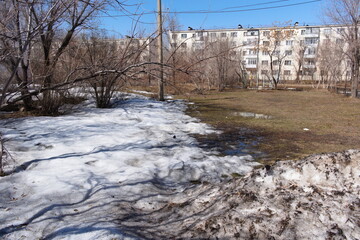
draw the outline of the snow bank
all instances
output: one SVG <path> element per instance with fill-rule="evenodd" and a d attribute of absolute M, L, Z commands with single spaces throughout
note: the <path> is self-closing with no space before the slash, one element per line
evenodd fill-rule
<path fill-rule="evenodd" d="M 233 156 L 220 157 L 213 152 L 208 152 L 199 148 L 196 141 L 190 134 L 207 134 L 215 131 L 209 127 L 184 114 L 185 104 L 179 101 L 157 102 L 144 97 L 129 95 L 125 102 L 120 102 L 114 109 L 94 109 L 94 103 L 90 102 L 73 114 L 59 117 L 35 117 L 2 121 L 0 129 L 6 142 L 6 146 L 17 164 L 6 168 L 14 173 L 0 179 L 0 238 L 10 239 L 90 239 L 133 238 L 137 236 L 131 228 L 121 227 L 127 214 L 133 214 L 134 206 L 149 209 L 157 208 L 164 205 L 169 196 L 175 195 L 189 185 L 189 181 L 219 181 L 222 175 L 231 173 L 246 174 L 255 164 L 250 156 L 237 157 Z"/>
<path fill-rule="evenodd" d="M 205 185 L 200 188 L 188 191 L 182 199 L 175 199 L 159 212 L 151 212 L 149 216 L 135 218 L 132 220 L 145 225 L 151 218 L 154 223 L 159 221 L 157 229 L 153 230 L 155 225 L 147 224 L 147 230 L 156 231 L 165 231 L 171 229 L 165 235 L 186 239 L 194 238 L 199 239 L 360 239 L 360 150 L 350 150 L 342 153 L 335 153 L 312 156 L 300 161 L 289 161 L 279 162 L 274 166 L 255 170 L 244 178 L 214 187 Z"/>

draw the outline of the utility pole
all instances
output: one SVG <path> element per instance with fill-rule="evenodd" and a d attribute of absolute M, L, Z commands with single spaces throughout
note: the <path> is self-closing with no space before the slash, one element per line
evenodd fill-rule
<path fill-rule="evenodd" d="M 162 35 L 163 31 L 162 22 L 162 7 L 161 0 L 157 0 L 158 16 L 157 15 L 158 33 L 158 54 L 160 66 L 160 70 L 159 87 L 159 99 L 160 101 L 164 101 L 164 81 L 163 54 L 163 39 Z"/>

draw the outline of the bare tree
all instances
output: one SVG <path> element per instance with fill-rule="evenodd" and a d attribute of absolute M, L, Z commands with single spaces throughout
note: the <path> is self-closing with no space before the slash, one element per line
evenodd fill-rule
<path fill-rule="evenodd" d="M 2 53 L 6 53 L 5 57 L 2 58 L 3 62 L 3 66 L 5 66 L 10 73 L 10 75 L 4 83 L 0 104 L 4 102 L 8 89 L 14 78 L 23 97 L 24 96 L 29 94 L 28 86 L 31 79 L 29 70 L 31 50 L 31 46 L 32 42 L 40 32 L 41 28 L 46 27 L 46 23 L 50 16 L 50 12 L 57 6 L 56 0 L 53 8 L 49 8 L 48 11 L 43 13 L 43 14 L 36 24 L 33 20 L 31 13 L 36 4 L 34 1 L 26 0 L 22 1 L 7 0 L 0 2 L 1 7 L 0 26 L 0 44 L 2 49 Z M 31 108 L 31 98 L 24 97 L 23 100 L 26 108 Z"/>
<path fill-rule="evenodd" d="M 271 79 L 273 85 L 276 90 L 278 85 L 280 81 L 285 58 L 287 57 L 287 53 L 281 51 L 280 47 L 284 40 L 291 39 L 294 34 L 294 31 L 285 27 L 283 28 L 276 28 L 270 31 L 266 38 L 267 38 L 267 41 L 259 46 L 259 50 L 261 50 L 267 53 L 269 57 L 269 69 L 265 70 L 270 70 L 267 75 L 269 79 Z"/>
<path fill-rule="evenodd" d="M 325 39 L 328 41 L 323 41 L 320 45 L 318 51 L 318 64 L 320 72 L 320 79 L 318 83 L 318 88 L 321 83 L 324 88 L 335 87 L 337 81 L 337 77 L 342 70 L 346 72 L 346 67 L 342 66 L 344 65 L 343 61 L 345 58 L 343 50 L 343 46 L 330 41 L 330 39 Z"/>
<path fill-rule="evenodd" d="M 59 106 L 58 97 L 58 93 L 54 90 L 53 86 L 64 80 L 59 74 L 58 64 L 61 57 L 69 46 L 74 37 L 80 30 L 88 28 L 88 25 L 93 18 L 95 14 L 101 11 L 105 11 L 107 7 L 116 5 L 121 6 L 122 3 L 118 1 L 102 0 L 45 0 L 41 1 L 25 0 L 24 1 L 6 0 L 5 2 L 9 5 L 9 9 L 15 13 L 13 19 L 14 23 L 9 26 L 2 22 L 1 27 L 7 29 L 9 34 L 1 36 L 15 49 L 19 49 L 17 52 L 16 60 L 9 61 L 13 71 L 11 76 L 6 83 L 3 89 L 1 104 L 5 98 L 8 86 L 14 78 L 20 78 L 21 73 L 21 82 L 20 86 L 24 86 L 22 91 L 23 95 L 22 100 L 27 99 L 23 96 L 30 96 L 25 90 L 28 85 L 29 61 L 36 61 L 37 68 L 32 71 L 34 75 L 31 79 L 43 88 L 43 95 L 42 108 L 43 112 L 50 113 L 56 112 Z M 32 53 L 42 51 L 41 59 L 37 58 L 32 58 Z M 21 64 L 21 72 L 17 70 Z M 3 16 L 1 20 L 6 19 Z M 34 71 L 40 69 L 42 71 Z"/>
<path fill-rule="evenodd" d="M 177 71 L 175 70 L 177 65 L 178 65 L 181 60 L 181 52 L 178 51 L 178 47 L 175 42 L 174 44 L 172 41 L 173 38 L 177 38 L 177 34 L 170 34 L 174 31 L 175 31 L 179 30 L 180 26 L 176 15 L 167 15 L 165 16 L 164 25 L 164 31 L 166 34 L 166 39 L 167 43 L 166 45 L 170 47 L 166 49 L 165 50 L 165 55 L 166 63 L 170 63 L 173 67 L 171 70 L 171 82 L 174 87 L 176 84 Z"/>
<path fill-rule="evenodd" d="M 294 50 L 296 64 L 294 65 L 296 74 L 296 79 L 294 80 L 298 83 L 302 82 L 301 81 L 302 70 L 304 62 L 304 57 L 306 49 L 307 48 L 303 45 L 301 45 L 300 43 L 295 45 L 297 46 Z"/>
<path fill-rule="evenodd" d="M 360 17 L 360 0 L 328 0 L 328 4 L 325 10 L 325 14 L 329 20 L 333 23 L 340 24 L 344 26 L 347 30 L 340 32 L 347 45 L 345 51 L 348 57 L 351 62 L 351 80 L 352 84 L 351 89 L 351 97 L 357 97 L 357 92 L 359 80 L 360 53 L 359 29 Z"/>

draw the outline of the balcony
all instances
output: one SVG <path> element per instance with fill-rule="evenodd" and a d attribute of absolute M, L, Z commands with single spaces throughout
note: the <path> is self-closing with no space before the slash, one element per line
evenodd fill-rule
<path fill-rule="evenodd" d="M 257 64 L 250 63 L 246 63 L 245 66 L 247 69 L 256 69 L 257 68 Z"/>
<path fill-rule="evenodd" d="M 316 67 L 316 65 L 315 64 L 311 64 L 305 63 L 303 66 L 303 68 L 310 69 L 315 69 Z"/>
<path fill-rule="evenodd" d="M 301 35 L 303 35 L 307 37 L 318 37 L 320 34 L 320 30 L 321 29 L 317 28 L 310 27 L 302 30 L 301 31 Z"/>
<path fill-rule="evenodd" d="M 316 54 L 315 53 L 313 54 L 304 54 L 304 58 L 307 59 L 312 59 L 316 58 Z"/>

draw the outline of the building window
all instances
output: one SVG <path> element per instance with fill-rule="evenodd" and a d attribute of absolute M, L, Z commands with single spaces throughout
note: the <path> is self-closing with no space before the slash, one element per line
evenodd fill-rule
<path fill-rule="evenodd" d="M 330 35 L 331 31 L 331 29 L 324 29 L 324 34 L 326 35 Z"/>
<path fill-rule="evenodd" d="M 181 34 L 181 38 L 184 39 L 188 38 L 187 37 L 187 34 Z"/>
<path fill-rule="evenodd" d="M 257 50 L 254 50 L 250 49 L 249 51 L 249 55 L 256 55 L 257 54 Z"/>
<path fill-rule="evenodd" d="M 340 34 L 344 32 L 346 30 L 343 28 L 337 28 L 337 33 Z"/>
<path fill-rule="evenodd" d="M 203 49 L 204 47 L 204 42 L 196 41 L 198 42 L 194 42 L 192 46 L 194 47 L 192 48 L 199 49 Z"/>
<path fill-rule="evenodd" d="M 315 60 L 311 59 L 307 60 L 306 59 L 305 65 L 313 65 L 311 66 L 315 65 Z"/>
<path fill-rule="evenodd" d="M 251 58 L 247 59 L 247 64 L 252 65 L 256 65 L 257 63 L 257 59 L 255 58 Z"/>
<path fill-rule="evenodd" d="M 184 48 L 188 47 L 187 46 L 187 43 L 181 43 L 181 47 Z"/>
<path fill-rule="evenodd" d="M 306 31 L 307 30 L 301 30 L 301 35 L 305 35 Z"/>
<path fill-rule="evenodd" d="M 217 36 L 218 35 L 214 32 L 210 33 L 210 35 L 211 38 L 216 38 Z"/>
<path fill-rule="evenodd" d="M 305 38 L 305 44 L 310 45 L 319 43 L 318 42 L 319 38 L 317 37 L 308 37 L 310 38 Z"/>
<path fill-rule="evenodd" d="M 304 70 L 302 73 L 303 75 L 308 76 L 312 76 L 315 72 L 311 70 Z"/>
<path fill-rule="evenodd" d="M 274 57 L 275 56 L 279 56 L 280 54 L 280 50 L 277 50 L 273 52 Z"/>
<path fill-rule="evenodd" d="M 288 55 L 292 55 L 292 50 L 286 50 L 285 53 L 285 55 L 290 56 Z"/>
<path fill-rule="evenodd" d="M 267 75 L 268 74 L 268 70 L 261 70 L 261 74 L 263 75 Z"/>
<path fill-rule="evenodd" d="M 336 39 L 336 44 L 340 45 L 344 44 L 344 40 L 342 39 Z"/>
<path fill-rule="evenodd" d="M 284 70 L 284 75 L 288 75 L 286 76 L 291 75 L 291 71 L 289 70 Z"/>
<path fill-rule="evenodd" d="M 278 75 L 279 71 L 278 70 L 274 70 L 273 73 L 273 75 Z"/>
<path fill-rule="evenodd" d="M 280 46 L 281 45 L 281 41 L 275 41 L 275 46 Z"/>
<path fill-rule="evenodd" d="M 173 48 L 177 48 L 177 43 L 171 43 L 171 45 Z"/>
<path fill-rule="evenodd" d="M 172 39 L 176 40 L 177 38 L 177 34 L 172 34 Z"/>
<path fill-rule="evenodd" d="M 262 55 L 265 55 L 263 56 L 268 55 L 269 55 L 269 51 L 262 51 Z"/>
<path fill-rule="evenodd" d="M 315 28 L 309 27 L 310 28 L 306 28 L 306 34 L 317 34 L 321 31 L 320 30 L 319 28 Z"/>
<path fill-rule="evenodd" d="M 284 66 L 285 65 L 291 65 L 291 60 L 285 60 Z"/>
<path fill-rule="evenodd" d="M 196 36 L 196 34 L 194 32 L 192 35 L 192 38 L 195 38 Z"/>
<path fill-rule="evenodd" d="M 268 41 L 263 41 L 263 45 L 265 46 L 269 46 L 270 44 L 270 42 Z"/>
<path fill-rule="evenodd" d="M 286 40 L 286 45 L 288 46 L 292 46 L 293 44 L 293 40 Z"/>
<path fill-rule="evenodd" d="M 257 41 L 256 43 L 256 39 L 247 39 L 247 41 L 243 41 L 243 45 L 247 45 L 252 46 L 256 45 Z"/>
<path fill-rule="evenodd" d="M 315 55 L 316 53 L 316 49 L 314 48 L 307 48 L 305 52 L 306 55 Z"/>
<path fill-rule="evenodd" d="M 237 46 L 237 42 L 236 41 L 232 41 L 231 44 L 232 47 L 236 47 Z"/>
<path fill-rule="evenodd" d="M 198 37 L 203 37 L 203 32 L 199 32 L 197 33 Z"/>
<path fill-rule="evenodd" d="M 272 65 L 279 65 L 279 61 L 278 60 L 274 60 L 272 63 L 274 64 Z"/>
<path fill-rule="evenodd" d="M 263 34 L 263 36 L 270 36 L 270 31 L 264 31 Z"/>
<path fill-rule="evenodd" d="M 227 35 L 226 33 L 221 33 L 221 37 L 223 38 L 228 36 Z"/>
<path fill-rule="evenodd" d="M 237 32 L 231 32 L 231 37 L 237 37 Z"/>
<path fill-rule="evenodd" d="M 262 60 L 262 64 L 263 66 L 267 66 L 268 64 L 268 60 Z"/>

